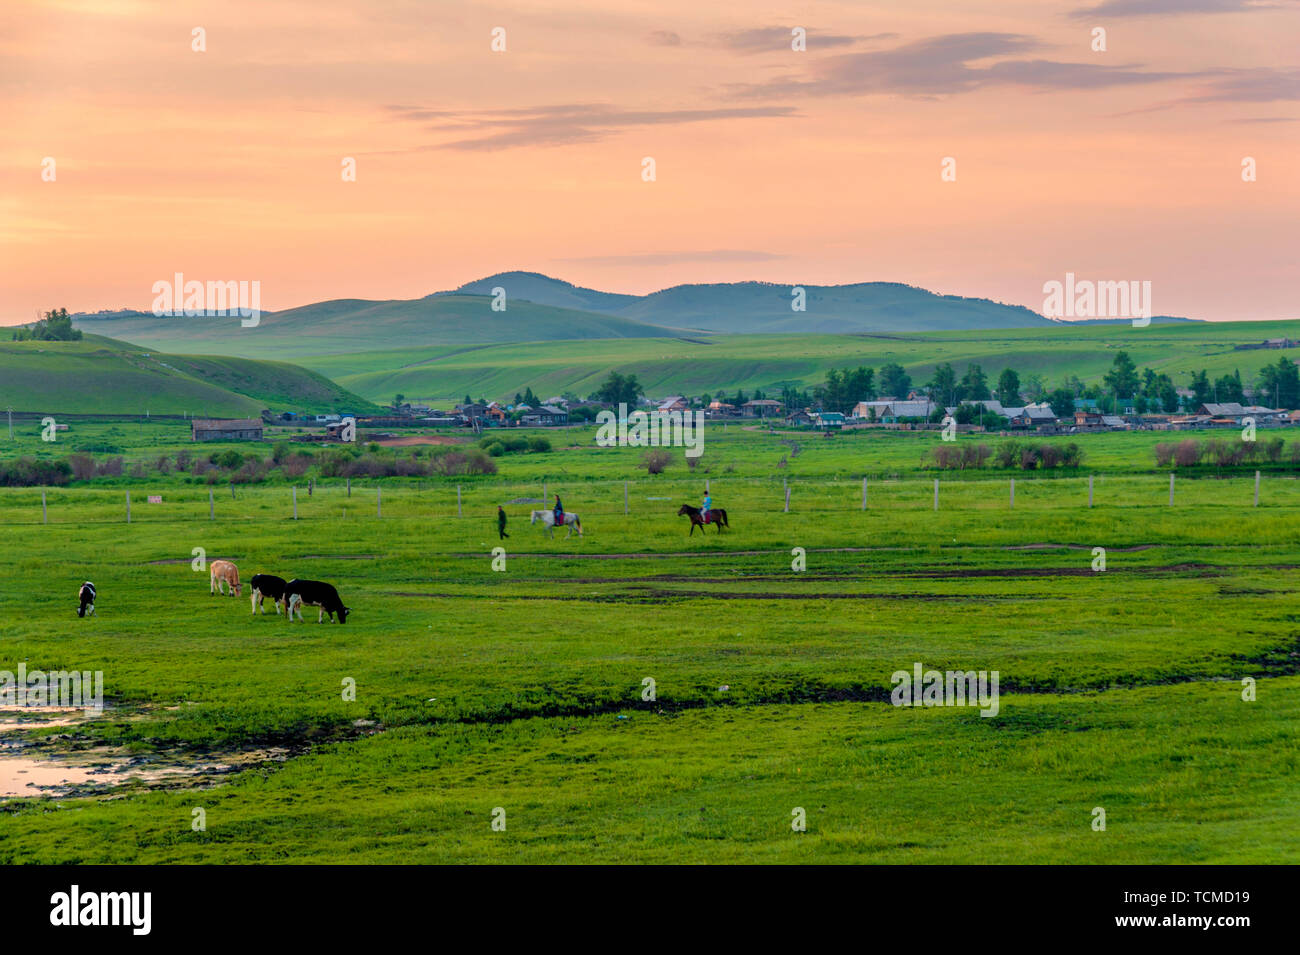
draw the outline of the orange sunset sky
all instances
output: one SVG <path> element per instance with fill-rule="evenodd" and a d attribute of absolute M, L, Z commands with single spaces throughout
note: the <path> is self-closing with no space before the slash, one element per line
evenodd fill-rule
<path fill-rule="evenodd" d="M 1299 318 L 1300 4 L 1291 0 L 1008 0 L 988 4 L 935 0 L 706 4 L 676 0 L 493 2 L 186 0 L 6 0 L 0 7 L 3 136 L 0 142 L 0 323 L 30 321 L 40 309 L 149 308 L 158 279 L 259 280 L 266 310 L 343 297 L 410 299 L 506 269 L 530 269 L 606 290 L 641 293 L 684 282 L 763 280 L 786 283 L 895 282 L 1043 308 L 1043 283 L 1072 271 L 1082 278 L 1151 280 L 1154 312 L 1223 320 Z M 642 157 L 655 157 L 658 181 L 641 181 Z M 807 52 L 790 50 L 794 26 L 807 29 Z M 341 181 L 342 158 L 356 158 L 357 182 Z M 1258 182 L 1242 182 L 1242 158 L 1256 159 Z M 940 180 L 943 157 L 956 158 L 957 181 Z M 506 28 L 506 53 L 491 51 L 491 30 Z M 1091 50 L 1093 28 L 1106 28 L 1106 52 Z M 205 30 L 206 52 L 192 51 L 194 28 Z M 54 159 L 55 181 L 42 181 L 44 158 Z"/>

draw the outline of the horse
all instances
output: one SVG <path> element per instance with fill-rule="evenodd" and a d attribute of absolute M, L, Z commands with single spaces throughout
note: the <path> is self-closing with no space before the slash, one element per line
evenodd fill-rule
<path fill-rule="evenodd" d="M 536 524 L 540 519 L 548 529 L 552 539 L 554 535 L 554 512 L 550 510 L 532 510 L 530 524 Z M 566 527 L 566 539 L 571 535 L 573 528 L 577 529 L 579 536 L 584 536 L 580 519 L 576 513 L 566 511 L 563 515 L 563 522 Z"/>
<path fill-rule="evenodd" d="M 719 535 L 724 527 L 730 528 L 725 509 L 715 507 L 710 509 L 708 522 L 703 518 L 701 509 L 688 504 L 683 504 L 677 512 L 678 516 L 689 515 L 691 523 L 690 528 L 691 536 L 696 526 L 701 526 L 702 533 L 706 531 L 706 523 L 713 523 L 717 525 Z"/>

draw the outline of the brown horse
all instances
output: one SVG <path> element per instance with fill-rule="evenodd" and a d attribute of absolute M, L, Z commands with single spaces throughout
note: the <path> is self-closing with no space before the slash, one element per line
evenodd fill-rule
<path fill-rule="evenodd" d="M 717 525 L 719 535 L 724 527 L 729 528 L 726 510 L 721 508 L 710 508 L 708 522 L 703 519 L 701 509 L 688 504 L 683 504 L 677 512 L 678 516 L 689 515 L 691 523 L 690 528 L 691 536 L 696 526 L 700 526 L 703 533 L 706 529 L 706 523 L 712 523 Z"/>

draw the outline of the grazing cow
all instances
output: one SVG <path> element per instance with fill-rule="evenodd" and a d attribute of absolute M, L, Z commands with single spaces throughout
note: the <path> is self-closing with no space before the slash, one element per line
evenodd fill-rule
<path fill-rule="evenodd" d="M 234 563 L 224 560 L 213 560 L 210 565 L 210 595 L 220 594 L 226 596 L 225 585 L 230 586 L 229 596 L 237 597 L 241 595 L 241 586 L 237 567 Z"/>
<path fill-rule="evenodd" d="M 255 615 L 260 607 L 264 615 L 263 600 L 268 597 L 272 599 L 277 614 L 281 614 L 285 596 L 286 581 L 279 576 L 264 574 L 255 574 L 250 581 L 252 611 Z"/>
<path fill-rule="evenodd" d="M 94 603 L 96 596 L 96 589 L 92 582 L 87 581 L 81 586 L 79 594 L 79 602 L 78 617 L 82 618 L 95 613 L 95 608 Z"/>
<path fill-rule="evenodd" d="M 295 610 L 299 620 L 303 620 L 301 609 L 304 605 L 318 607 L 318 622 L 323 622 L 323 617 L 327 612 L 333 620 L 336 613 L 340 624 L 344 624 L 351 609 L 344 606 L 337 591 L 332 585 L 317 581 L 301 579 L 295 579 L 287 584 L 285 590 L 285 600 L 287 608 L 287 622 L 293 622 Z"/>

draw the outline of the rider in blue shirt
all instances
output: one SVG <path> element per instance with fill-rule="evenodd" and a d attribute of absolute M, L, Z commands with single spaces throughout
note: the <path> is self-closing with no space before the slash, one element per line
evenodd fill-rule
<path fill-rule="evenodd" d="M 555 494 L 555 502 L 553 510 L 554 523 L 556 527 L 560 527 L 564 526 L 564 513 L 562 504 L 559 495 Z"/>
<path fill-rule="evenodd" d="M 702 504 L 701 515 L 701 520 L 707 522 L 711 506 L 711 497 L 706 489 L 706 491 Z"/>

